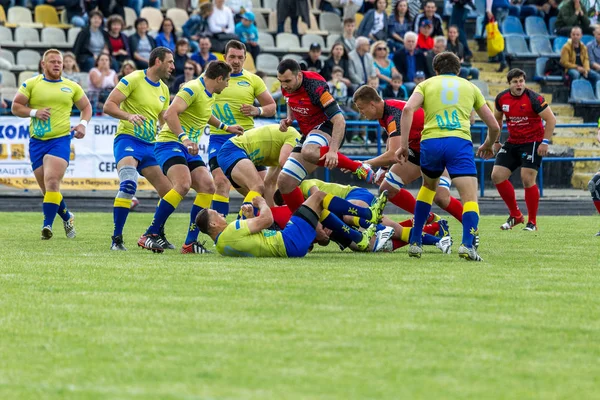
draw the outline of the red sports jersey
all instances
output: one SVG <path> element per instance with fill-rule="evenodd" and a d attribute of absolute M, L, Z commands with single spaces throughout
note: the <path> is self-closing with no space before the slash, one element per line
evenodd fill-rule
<path fill-rule="evenodd" d="M 520 144 L 543 141 L 544 135 L 544 127 L 539 113 L 545 110 L 548 106 L 543 96 L 531 90 L 526 88 L 521 96 L 513 96 L 508 89 L 498 94 L 495 101 L 495 105 L 496 109 L 504 114 L 506 118 L 509 135 L 507 142 L 515 144 Z"/>
<path fill-rule="evenodd" d="M 341 111 L 330 92 L 326 81 L 321 75 L 315 72 L 306 71 L 302 71 L 303 78 L 301 85 L 296 91 L 289 93 L 282 88 L 282 93 L 285 97 L 288 105 L 292 111 L 293 119 L 298 121 L 300 131 L 305 137 L 309 133 L 316 127 L 333 117 L 336 113 Z"/>
<path fill-rule="evenodd" d="M 401 133 L 401 118 L 402 112 L 407 102 L 400 100 L 384 100 L 384 110 L 383 117 L 379 121 L 380 126 L 384 128 L 390 137 L 399 136 Z M 420 108 L 414 113 L 409 138 L 409 147 L 415 151 L 420 152 L 420 148 L 421 134 L 424 127 L 424 112 L 422 108 Z"/>

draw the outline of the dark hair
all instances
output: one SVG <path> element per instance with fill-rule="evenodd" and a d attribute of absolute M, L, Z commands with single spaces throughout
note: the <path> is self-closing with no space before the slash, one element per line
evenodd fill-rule
<path fill-rule="evenodd" d="M 161 46 L 154 48 L 150 53 L 148 66 L 151 67 L 155 65 L 157 59 L 161 60 L 159 61 L 164 61 L 167 54 L 173 54 L 173 53 L 169 48 L 162 46 Z"/>
<path fill-rule="evenodd" d="M 145 18 L 140 17 L 136 19 L 134 23 L 134 28 L 137 30 L 139 24 L 144 22 L 148 25 L 149 25 L 148 20 Z"/>
<path fill-rule="evenodd" d="M 424 8 L 427 4 L 431 3 L 435 6 L 437 7 L 436 4 L 437 3 L 433 0 L 428 0 L 424 2 L 423 7 Z"/>
<path fill-rule="evenodd" d="M 106 24 L 106 28 L 109 32 L 113 24 L 118 23 L 120 22 L 122 30 L 125 26 L 125 23 L 123 19 L 120 15 L 116 14 L 117 15 L 113 15 L 108 18 Z"/>
<path fill-rule="evenodd" d="M 243 50 L 245 55 L 247 50 L 245 44 L 240 41 L 236 40 L 229 40 L 226 44 L 224 51 L 224 55 L 227 56 L 229 49 L 232 49 Z"/>
<path fill-rule="evenodd" d="M 219 77 L 226 78 L 232 72 L 232 67 L 223 61 L 212 61 L 205 67 L 205 74 L 206 78 L 211 79 L 216 79 Z"/>
<path fill-rule="evenodd" d="M 210 218 L 210 216 L 208 210 L 210 210 L 206 208 L 204 209 L 203 209 L 196 215 L 195 222 L 196 225 L 201 232 L 205 234 L 208 234 Z"/>
<path fill-rule="evenodd" d="M 281 191 L 278 188 L 274 193 L 273 200 L 274 198 L 274 204 L 277 206 L 281 206 L 285 205 L 285 201 L 283 198 Z"/>
<path fill-rule="evenodd" d="M 354 23 L 356 22 L 355 19 L 350 17 L 351 18 L 347 18 L 343 20 L 343 25 L 345 25 L 350 23 Z"/>
<path fill-rule="evenodd" d="M 292 59 L 285 59 L 280 62 L 278 66 L 277 71 L 279 74 L 283 74 L 288 70 L 290 70 L 294 75 L 298 74 L 301 70 L 300 66 L 296 60 Z"/>
<path fill-rule="evenodd" d="M 187 38 L 181 38 L 177 40 L 176 43 L 175 49 L 176 49 L 180 46 L 185 45 L 189 45 L 189 42 Z"/>
<path fill-rule="evenodd" d="M 255 72 L 255 76 L 256 75 L 262 79 L 264 79 L 267 75 L 264 71 L 258 70 Z"/>
<path fill-rule="evenodd" d="M 398 20 L 399 16 L 398 7 L 400 3 L 405 2 L 407 3 L 407 0 L 399 0 L 396 4 L 393 11 L 395 20 Z M 412 18 L 411 17 L 408 8 L 404 16 L 407 22 L 412 22 Z"/>
<path fill-rule="evenodd" d="M 338 66 L 334 66 L 332 69 L 331 73 L 333 74 L 336 73 L 342 73 L 343 75 L 344 71 L 343 68 Z"/>
<path fill-rule="evenodd" d="M 448 51 L 444 51 L 436 55 L 433 60 L 433 68 L 435 72 L 439 75 L 447 74 L 451 74 L 458 75 L 461 67 L 460 60 L 454 53 Z"/>
<path fill-rule="evenodd" d="M 104 22 L 104 17 L 102 13 L 96 10 L 95 10 L 93 11 L 92 11 L 88 14 L 88 18 L 91 20 L 94 16 L 97 16 L 101 18 L 102 22 Z"/>
<path fill-rule="evenodd" d="M 177 37 L 175 32 L 176 30 L 175 24 L 171 18 L 165 17 L 167 18 L 164 18 L 161 24 L 159 29 L 159 33 L 163 33 L 164 32 L 164 28 L 163 27 L 165 22 L 171 22 L 172 27 L 172 31 L 171 33 L 173 36 L 175 42 L 177 41 Z"/>
<path fill-rule="evenodd" d="M 94 64 L 96 68 L 98 67 L 100 59 L 103 56 L 107 56 L 108 58 L 109 64 L 109 68 L 111 68 L 111 55 L 105 52 L 101 52 L 96 59 Z"/>
<path fill-rule="evenodd" d="M 526 80 L 527 77 L 525 72 L 523 70 L 516 68 L 512 68 L 507 74 L 507 82 L 510 83 L 512 79 L 522 77 Z"/>
<path fill-rule="evenodd" d="M 372 87 L 367 85 L 363 85 L 356 90 L 353 96 L 353 101 L 355 102 L 358 100 L 366 102 L 370 102 L 372 101 L 378 103 L 382 100 L 377 91 L 377 90 Z"/>

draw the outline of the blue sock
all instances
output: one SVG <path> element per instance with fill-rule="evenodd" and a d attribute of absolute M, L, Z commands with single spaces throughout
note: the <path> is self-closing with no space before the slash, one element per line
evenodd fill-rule
<path fill-rule="evenodd" d="M 359 243 L 362 239 L 362 234 L 356 230 L 345 224 L 341 219 L 331 212 L 327 210 L 323 210 L 320 221 L 321 221 L 322 225 L 338 233 L 344 237 L 349 239 L 355 243 Z"/>
<path fill-rule="evenodd" d="M 162 227 L 171 214 L 172 214 L 183 198 L 180 194 L 173 189 L 171 189 L 160 201 L 151 224 L 146 233 L 147 234 L 159 234 L 161 225 Z"/>
<path fill-rule="evenodd" d="M 422 243 L 425 245 L 434 245 L 438 242 L 439 242 L 441 238 L 428 234 L 423 234 Z"/>
<path fill-rule="evenodd" d="M 409 244 L 415 244 L 422 245 L 422 230 L 428 218 L 435 193 L 436 192 L 422 186 L 418 194 L 414 214 L 414 221 L 409 240 Z"/>
<path fill-rule="evenodd" d="M 131 199 L 116 198 L 113 208 L 113 215 L 114 229 L 113 236 L 121 236 L 123 232 L 123 228 L 124 226 L 130 210 Z"/>
<path fill-rule="evenodd" d="M 60 204 L 57 212 L 59 216 L 64 220 L 62 221 L 68 221 L 70 217 L 70 215 L 63 197 Z"/>
<path fill-rule="evenodd" d="M 49 226 L 51 227 L 58 211 L 62 196 L 60 192 L 46 192 L 44 196 L 43 207 L 43 211 L 44 219 L 43 226 Z"/>
<path fill-rule="evenodd" d="M 333 213 L 339 217 L 346 215 L 356 216 L 368 220 L 372 219 L 372 214 L 370 209 L 358 206 L 351 203 L 346 200 L 339 197 L 327 194 L 323 200 L 323 207 Z"/>
<path fill-rule="evenodd" d="M 478 203 L 472 201 L 464 203 L 463 212 L 463 237 L 462 244 L 469 248 L 472 248 L 474 239 L 474 235 L 478 234 L 479 210 Z"/>
<path fill-rule="evenodd" d="M 210 208 L 214 210 L 223 215 L 227 216 L 229 212 L 229 198 L 216 194 L 214 194 Z"/>
<path fill-rule="evenodd" d="M 197 193 L 196 197 L 192 206 L 190 213 L 190 223 L 187 234 L 185 242 L 186 245 L 197 241 L 199 233 L 199 229 L 195 223 L 196 217 L 200 211 L 210 206 L 213 199 L 213 194 L 201 193 Z"/>

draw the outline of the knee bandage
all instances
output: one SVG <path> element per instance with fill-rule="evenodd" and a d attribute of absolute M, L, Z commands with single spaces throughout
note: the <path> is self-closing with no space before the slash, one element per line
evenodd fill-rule
<path fill-rule="evenodd" d="M 590 192 L 594 201 L 600 201 L 600 173 L 597 173 L 588 183 L 588 189 Z"/>
<path fill-rule="evenodd" d="M 329 146 L 329 142 L 327 138 L 321 134 L 317 133 L 310 133 L 307 137 L 305 143 L 306 144 L 316 144 L 320 146 L 320 147 Z"/>
<path fill-rule="evenodd" d="M 403 188 L 404 184 L 404 183 L 400 176 L 391 171 L 388 171 L 385 176 L 385 182 L 386 182 L 395 189 L 397 190 L 401 190 Z"/>
<path fill-rule="evenodd" d="M 288 175 L 301 182 L 306 178 L 307 174 L 306 170 L 299 161 L 293 158 L 288 158 L 283 167 L 281 173 Z"/>
<path fill-rule="evenodd" d="M 129 166 L 124 166 L 119 170 L 118 175 L 120 180 L 120 184 L 119 191 L 116 198 L 131 199 L 135 195 L 137 188 L 138 173 L 135 167 Z"/>
<path fill-rule="evenodd" d="M 451 180 L 449 177 L 441 176 L 439 182 L 439 187 L 447 190 L 450 191 L 451 184 Z"/>

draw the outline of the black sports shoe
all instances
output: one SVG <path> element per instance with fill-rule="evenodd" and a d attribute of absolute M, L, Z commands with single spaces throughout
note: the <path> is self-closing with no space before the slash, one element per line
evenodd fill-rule
<path fill-rule="evenodd" d="M 532 222 L 528 222 L 526 226 L 523 229 L 523 230 L 528 231 L 536 231 L 538 230 L 537 226 L 533 223 Z"/>
<path fill-rule="evenodd" d="M 184 244 L 181 249 L 181 253 L 183 254 L 187 254 L 194 253 L 199 254 L 212 253 L 204 247 L 205 243 L 205 242 L 201 243 L 197 241 L 196 241 L 189 244 Z"/>
<path fill-rule="evenodd" d="M 139 238 L 138 242 L 138 246 L 156 253 L 164 253 L 164 246 L 163 248 L 164 243 L 162 239 L 159 235 L 155 234 L 144 234 Z"/>
<path fill-rule="evenodd" d="M 159 234 L 160 238 L 164 244 L 163 243 L 163 248 L 166 249 L 171 249 L 171 250 L 175 249 L 175 246 L 168 241 L 165 235 L 164 228 L 164 224 L 160 229 Z"/>
<path fill-rule="evenodd" d="M 118 236 L 112 236 L 112 241 L 111 250 L 116 251 L 127 251 L 127 249 L 124 245 L 122 234 Z"/>

